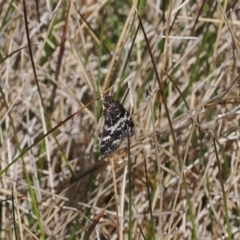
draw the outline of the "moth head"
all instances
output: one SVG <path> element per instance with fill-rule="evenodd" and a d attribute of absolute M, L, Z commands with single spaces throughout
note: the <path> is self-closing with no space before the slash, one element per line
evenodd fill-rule
<path fill-rule="evenodd" d="M 103 103 L 105 107 L 107 107 L 116 101 L 114 99 L 112 96 L 108 95 L 104 95 L 103 98 Z"/>

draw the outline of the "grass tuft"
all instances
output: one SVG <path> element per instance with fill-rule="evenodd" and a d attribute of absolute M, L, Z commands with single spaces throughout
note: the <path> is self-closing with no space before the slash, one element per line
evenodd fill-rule
<path fill-rule="evenodd" d="M 239 160 L 239 84 L 240 80 L 239 69 L 240 52 L 239 35 L 240 30 L 239 7 L 236 1 L 174 1 L 84 1 L 76 2 L 17 1 L 7 0 L 0 4 L 0 68 L 1 74 L 0 97 L 0 178 L 0 239 L 167 239 L 240 239 Z M 125 140 L 117 151 L 109 157 L 100 156 L 99 148 L 103 129 L 102 105 L 99 95 L 109 93 L 119 100 L 132 115 L 135 126 L 135 136 Z"/>

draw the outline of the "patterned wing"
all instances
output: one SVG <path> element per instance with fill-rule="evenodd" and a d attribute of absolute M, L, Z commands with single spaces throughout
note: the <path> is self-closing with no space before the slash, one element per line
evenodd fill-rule
<path fill-rule="evenodd" d="M 123 139 L 123 138 L 128 136 L 129 134 L 129 137 L 133 135 L 134 131 L 134 124 L 132 119 L 128 112 L 126 110 L 118 101 L 114 100 L 104 111 L 103 113 L 105 118 L 104 126 L 104 130 L 101 143 L 101 155 L 105 155 L 109 154 L 113 152 L 120 146 Z"/>
<path fill-rule="evenodd" d="M 114 106 L 112 106 L 104 110 L 105 123 L 104 121 L 104 130 L 102 139 L 101 144 L 101 154 L 105 154 L 103 155 L 109 154 L 115 151 L 120 145 L 122 141 L 123 137 L 123 133 L 122 128 L 123 130 L 122 117 L 122 112 L 117 110 Z"/>
<path fill-rule="evenodd" d="M 128 112 L 129 111 L 125 110 L 125 117 L 124 117 L 126 120 L 123 130 L 123 137 L 129 137 L 133 136 L 134 132 L 134 124 L 132 118 Z"/>

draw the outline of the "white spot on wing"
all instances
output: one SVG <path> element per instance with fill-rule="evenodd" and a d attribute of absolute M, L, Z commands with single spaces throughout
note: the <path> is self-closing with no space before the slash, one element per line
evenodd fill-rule
<path fill-rule="evenodd" d="M 103 139 L 102 137 L 102 141 L 106 141 L 111 139 L 110 135 L 105 136 Z"/>

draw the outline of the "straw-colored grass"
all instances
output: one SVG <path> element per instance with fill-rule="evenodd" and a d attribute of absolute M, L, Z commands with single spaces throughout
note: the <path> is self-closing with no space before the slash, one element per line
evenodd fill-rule
<path fill-rule="evenodd" d="M 0 5 L 0 69 L 1 73 L 0 148 L 0 239 L 167 239 L 240 239 L 240 208 L 239 187 L 240 169 L 239 112 L 240 10 L 238 1 L 120 1 L 24 1 L 3 1 Z M 100 156 L 100 146 L 103 129 L 102 105 L 99 97 L 100 93 L 109 93 L 119 100 L 132 115 L 135 125 L 135 135 L 129 139 L 125 139 L 120 148 L 109 156 Z"/>

